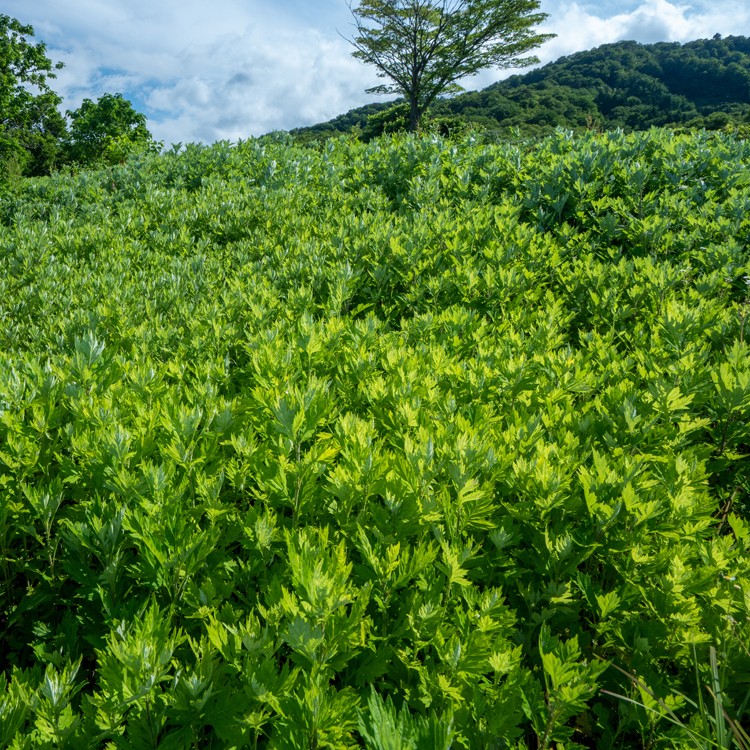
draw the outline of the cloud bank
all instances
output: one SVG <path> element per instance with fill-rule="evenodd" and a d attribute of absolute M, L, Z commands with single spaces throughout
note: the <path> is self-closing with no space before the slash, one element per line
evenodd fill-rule
<path fill-rule="evenodd" d="M 37 39 L 47 42 L 49 58 L 67 64 L 52 86 L 65 98 L 63 109 L 75 109 L 84 98 L 95 99 L 105 93 L 121 93 L 149 118 L 148 125 L 155 137 L 167 143 L 240 139 L 321 122 L 368 102 L 384 100 L 363 93 L 378 82 L 374 70 L 351 58 L 352 47 L 337 33 L 349 34 L 351 17 L 344 1 L 322 0 L 314 5 L 300 0 L 273 3 L 268 0 L 214 0 L 210 7 L 198 0 L 36 0 L 30 12 L 28 0 L 6 0 L 6 13 L 34 26 Z M 585 3 L 543 0 L 542 10 L 551 15 L 539 29 L 559 35 L 536 51 L 543 64 L 584 49 L 625 39 L 646 43 L 662 41 L 685 42 L 718 34 L 750 36 L 750 3 L 742 2 L 684 4 L 662 0 Z M 467 89 L 479 89 L 519 71 L 491 69 L 462 82 Z"/>

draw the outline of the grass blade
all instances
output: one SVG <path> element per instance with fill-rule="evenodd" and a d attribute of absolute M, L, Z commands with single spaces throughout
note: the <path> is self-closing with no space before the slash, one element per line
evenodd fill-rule
<path fill-rule="evenodd" d="M 601 692 L 624 701 L 643 708 L 648 711 L 655 714 L 661 718 L 665 719 L 670 723 L 682 729 L 699 750 L 705 750 L 705 746 L 704 742 L 708 742 L 713 745 L 717 744 L 709 738 L 697 735 L 667 708 L 671 716 L 660 713 L 659 711 L 631 698 L 602 689 Z M 662 706 L 667 707 L 659 701 Z"/>
<path fill-rule="evenodd" d="M 711 733 L 709 723 L 704 704 L 699 676 L 697 655 L 695 647 L 695 641 L 693 637 L 693 645 L 694 663 L 696 680 L 696 684 L 701 720 L 703 724 L 705 736 L 710 736 Z"/>
<path fill-rule="evenodd" d="M 727 722 L 734 736 L 737 746 L 742 750 L 750 750 L 750 738 L 741 726 L 730 719 L 722 704 L 722 709 L 723 715 Z M 706 688 L 716 701 L 716 697 L 710 687 L 706 686 Z"/>
<path fill-rule="evenodd" d="M 712 684 L 713 688 L 711 692 L 714 699 L 714 711 L 718 743 L 720 748 L 728 748 L 727 739 L 726 727 L 724 715 L 721 686 L 718 673 L 717 657 L 715 648 L 712 645 L 709 649 Z"/>

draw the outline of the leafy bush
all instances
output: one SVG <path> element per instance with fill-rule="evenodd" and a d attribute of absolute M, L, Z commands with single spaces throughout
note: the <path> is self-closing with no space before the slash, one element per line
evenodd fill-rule
<path fill-rule="evenodd" d="M 94 103 L 86 98 L 78 109 L 67 113 L 72 121 L 65 148 L 66 155 L 69 161 L 90 168 L 101 164 L 112 165 L 124 162 L 127 157 L 140 152 L 158 153 L 162 145 L 155 142 L 146 127 L 146 118 L 143 114 L 136 112 L 131 103 L 118 94 L 113 95 L 105 94 Z"/>
<path fill-rule="evenodd" d="M 410 109 L 408 104 L 399 103 L 389 108 L 368 116 L 365 128 L 358 134 L 366 143 L 384 134 L 402 133 L 408 131 Z M 466 135 L 472 128 L 481 129 L 478 123 L 473 123 L 461 116 L 431 116 L 427 114 L 422 118 L 421 130 L 445 137 Z"/>

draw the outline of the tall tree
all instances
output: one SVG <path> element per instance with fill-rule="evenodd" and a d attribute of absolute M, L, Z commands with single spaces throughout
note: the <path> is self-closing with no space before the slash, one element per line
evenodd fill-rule
<path fill-rule="evenodd" d="M 131 103 L 119 94 L 105 94 L 94 102 L 89 99 L 84 99 L 79 109 L 66 112 L 72 121 L 70 129 L 70 136 L 67 149 L 70 157 L 73 161 L 83 164 L 90 164 L 103 161 L 111 163 L 122 161 L 127 155 L 136 151 L 158 150 L 158 145 L 154 141 L 151 134 L 146 127 L 146 117 L 134 109 Z"/>
<path fill-rule="evenodd" d="M 463 91 L 456 81 L 487 68 L 525 67 L 540 62 L 536 56 L 518 57 L 557 35 L 534 33 L 532 27 L 546 19 L 548 14 L 536 12 L 540 5 L 539 0 L 362 0 L 357 8 L 349 7 L 354 19 L 358 36 L 349 42 L 356 48 L 352 56 L 376 67 L 378 77 L 391 79 L 392 83 L 367 89 L 368 93 L 387 94 L 396 93 L 405 97 L 410 106 L 410 132 L 416 130 L 425 111 L 438 96 Z M 369 21 L 376 26 L 366 26 Z"/>
<path fill-rule="evenodd" d="M 26 37 L 34 37 L 34 28 L 6 15 L 0 15 L 0 164 L 4 173 L 10 170 L 21 174 L 36 175 L 47 174 L 54 166 L 59 154 L 59 139 L 66 133 L 65 120 L 56 108 L 63 100 L 47 85 L 47 80 L 57 77 L 53 71 L 65 67 L 61 61 L 54 65 L 46 55 L 46 45 L 41 42 L 34 45 Z"/>

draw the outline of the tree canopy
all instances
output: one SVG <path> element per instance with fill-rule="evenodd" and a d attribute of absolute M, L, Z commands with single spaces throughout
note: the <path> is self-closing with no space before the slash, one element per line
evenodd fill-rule
<path fill-rule="evenodd" d="M 627 132 L 662 126 L 716 129 L 729 125 L 750 124 L 750 40 L 740 35 L 719 39 L 702 39 L 687 43 L 661 43 L 645 45 L 630 40 L 609 44 L 561 58 L 535 70 L 508 78 L 479 91 L 468 92 L 452 98 L 435 101 L 427 110 L 427 118 L 461 117 L 469 124 L 486 128 L 502 137 L 510 137 L 511 130 L 527 136 L 545 136 L 559 126 L 578 131 L 594 126 L 608 131 L 619 127 Z M 401 98 L 393 102 L 377 102 L 355 109 L 328 122 L 291 131 L 301 141 L 324 138 L 354 131 L 366 138 L 387 131 L 401 116 L 401 110 L 384 111 L 407 101 Z"/>
<path fill-rule="evenodd" d="M 61 61 L 55 64 L 46 56 L 46 45 L 42 42 L 33 45 L 28 38 L 34 36 L 34 28 L 6 15 L 0 15 L 0 164 L 4 174 L 8 171 L 33 175 L 48 173 L 58 158 L 58 141 L 66 131 L 65 120 L 56 107 L 63 101 L 49 86 L 47 81 L 56 77 L 54 71 L 65 67 Z"/>
<path fill-rule="evenodd" d="M 69 131 L 65 117 L 58 110 L 64 99 L 53 91 L 47 80 L 56 78 L 55 71 L 65 67 L 63 62 L 54 63 L 47 57 L 45 42 L 32 43 L 34 28 L 6 15 L 0 15 L 0 184 L 13 177 L 49 175 L 55 168 L 65 165 L 90 166 L 123 161 L 128 155 L 138 151 L 159 149 L 146 127 L 146 117 L 135 110 L 130 102 L 120 94 L 104 94 L 95 103 L 87 98 L 78 109 L 66 113 L 72 124 Z"/>
<path fill-rule="evenodd" d="M 540 0 L 363 0 L 356 9 L 349 6 L 355 21 L 357 36 L 349 42 L 356 48 L 352 56 L 376 67 L 380 78 L 389 78 L 392 82 L 367 89 L 368 93 L 390 94 L 395 93 L 402 95 L 410 105 L 409 130 L 416 130 L 424 112 L 439 96 L 453 94 L 463 90 L 456 82 L 485 68 L 525 67 L 540 62 L 536 56 L 519 57 L 556 35 L 534 33 L 533 27 L 547 18 L 547 14 L 537 12 Z"/>
<path fill-rule="evenodd" d="M 119 94 L 105 94 L 94 103 L 91 99 L 84 99 L 78 110 L 66 112 L 71 120 L 68 149 L 71 159 L 79 163 L 104 160 L 110 162 L 120 161 L 128 154 L 136 150 L 147 150 L 155 146 L 152 136 L 146 127 L 146 117 L 134 109 L 131 103 Z"/>

